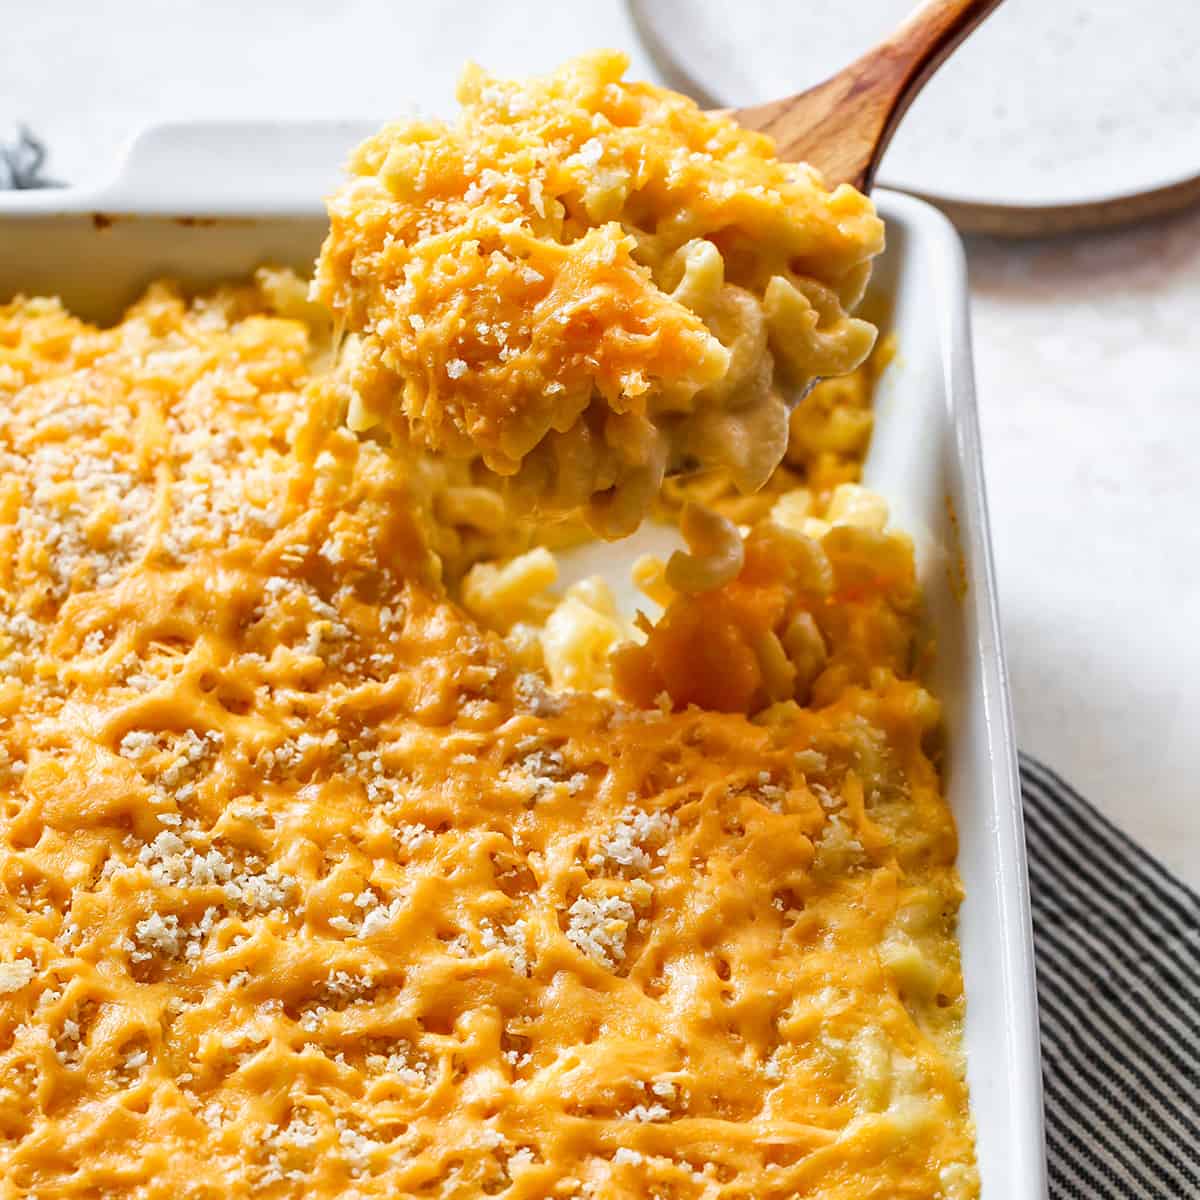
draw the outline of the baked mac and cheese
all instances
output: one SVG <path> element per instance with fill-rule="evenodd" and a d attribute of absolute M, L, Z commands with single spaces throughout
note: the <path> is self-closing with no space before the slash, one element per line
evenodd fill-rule
<path fill-rule="evenodd" d="M 346 353 L 354 385 L 349 422 L 359 430 L 380 423 L 443 454 L 480 457 L 522 500 L 556 510 L 585 506 L 592 527 L 608 535 L 629 533 L 652 502 L 668 467 L 723 464 L 743 492 L 759 489 L 782 457 L 787 442 L 788 402 L 818 377 L 845 374 L 870 351 L 875 328 L 850 315 L 861 296 L 884 233 L 868 199 L 845 185 L 828 192 L 813 169 L 776 160 L 771 141 L 660 87 L 623 81 L 624 56 L 604 52 L 575 60 L 547 78 L 510 82 L 468 68 L 458 89 L 463 112 L 456 124 L 419 120 L 389 126 L 354 151 L 350 178 L 330 201 L 331 230 L 318 263 L 315 291 L 354 338 Z"/>
<path fill-rule="evenodd" d="M 51 299 L 16 298 L 0 313 L 0 1200 L 388 1198 L 644 1200 L 975 1200 L 978 1186 L 962 1055 L 954 825 L 938 780 L 939 706 L 915 675 L 922 651 L 912 545 L 857 477 L 886 342 L 846 380 L 821 384 L 791 417 L 791 449 L 760 495 L 740 495 L 735 467 L 672 483 L 655 500 L 654 521 L 681 526 L 683 550 L 632 564 L 647 611 L 624 613 L 600 579 L 563 584 L 560 546 L 587 536 L 579 524 L 537 525 L 513 511 L 486 464 L 354 432 L 343 417 L 362 401 L 328 318 L 286 272 L 260 271 L 255 281 L 191 296 L 157 283 L 110 329 L 86 324 Z M 668 101 L 610 78 L 598 91 L 622 112 Z M 615 66 L 601 58 L 545 86 L 566 88 Z M 521 89 L 479 82 L 508 106 L 520 105 Z"/>

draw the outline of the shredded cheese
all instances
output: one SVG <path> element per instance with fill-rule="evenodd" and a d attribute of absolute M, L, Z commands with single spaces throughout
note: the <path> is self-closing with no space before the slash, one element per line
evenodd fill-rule
<path fill-rule="evenodd" d="M 740 577 L 677 608 L 619 675 L 629 700 L 556 690 L 446 594 L 431 546 L 438 539 L 413 465 L 338 425 L 346 397 L 321 369 L 325 348 L 309 318 L 281 317 L 265 287 L 228 288 L 190 303 L 158 285 L 113 329 L 95 329 L 42 299 L 0 307 L 0 1197 L 159 1198 L 442 1196 L 910 1197 L 975 1194 L 971 1130 L 958 1043 L 963 998 L 952 922 L 959 898 L 953 825 L 930 757 L 937 707 L 908 672 L 916 601 L 908 544 L 876 531 L 837 526 L 822 543 L 835 588 L 816 609 L 802 588 L 777 598 L 760 572 L 783 550 L 749 546 Z M 686 685 L 687 605 L 707 603 L 736 647 L 803 602 L 827 654 L 811 704 L 769 703 L 761 672 L 733 695 L 727 678 Z"/>

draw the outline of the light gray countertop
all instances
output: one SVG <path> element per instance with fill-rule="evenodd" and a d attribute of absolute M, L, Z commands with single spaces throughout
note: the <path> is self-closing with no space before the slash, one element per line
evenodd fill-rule
<path fill-rule="evenodd" d="M 1200 426 L 1200 210 L 1143 229 L 1033 244 L 973 243 L 969 246 L 977 366 L 985 455 L 1003 612 L 1020 744 L 1058 770 L 1101 809 L 1193 884 L 1200 883 L 1200 479 L 1195 465 Z"/>
<path fill-rule="evenodd" d="M 1045 243 L 969 243 L 982 423 L 1001 592 L 1021 745 L 1061 772 L 1100 808 L 1193 884 L 1200 884 L 1200 559 L 1200 477 L 1194 464 L 1200 440 L 1200 211 L 1140 230 Z M 481 0 L 368 0 L 181 6 L 146 0 L 46 0 L 25 7 L 0 44 L 0 126 L 23 119 L 53 147 L 52 171 L 77 183 L 109 172 L 124 141 L 146 123 L 169 118 L 363 116 L 445 110 L 459 65 L 470 56 L 498 71 L 542 70 L 575 52 L 606 44 L 630 50 L 635 75 L 655 77 L 618 0 L 486 3 Z"/>

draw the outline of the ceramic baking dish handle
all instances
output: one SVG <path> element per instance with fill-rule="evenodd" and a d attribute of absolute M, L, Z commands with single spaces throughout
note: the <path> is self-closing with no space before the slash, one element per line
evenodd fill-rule
<path fill-rule="evenodd" d="M 223 121 L 173 122 L 150 126 L 132 139 L 111 179 L 97 187 L 64 189 L 54 194 L 56 211 L 98 211 L 235 216 L 313 214 L 337 182 L 350 149 L 382 123 L 369 121 L 286 121 Z M 46 194 L 12 192 L 0 195 L 0 210 L 13 211 L 31 205 L 46 208 Z"/>

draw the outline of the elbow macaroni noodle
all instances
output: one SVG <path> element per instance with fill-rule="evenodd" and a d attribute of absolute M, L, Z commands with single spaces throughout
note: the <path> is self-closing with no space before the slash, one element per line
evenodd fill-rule
<path fill-rule="evenodd" d="M 260 270 L 255 281 L 190 298 L 158 283 L 110 329 L 85 324 L 52 300 L 17 298 L 0 314 L 0 1200 L 499 1197 L 503 1200 L 861 1200 L 864 1195 L 977 1200 L 978 1184 L 962 1055 L 954 822 L 939 789 L 939 706 L 916 677 L 924 653 L 912 546 L 859 478 L 875 383 L 892 350 L 886 338 L 847 378 L 819 383 L 788 417 L 785 459 L 756 494 L 742 495 L 746 458 L 663 486 L 651 517 L 680 525 L 688 551 L 634 564 L 635 581 L 664 611 L 627 617 L 599 579 L 561 587 L 556 551 L 590 536 L 577 518 L 547 524 L 523 517 L 483 455 L 430 454 L 416 439 L 359 437 L 344 424 L 391 418 L 364 382 L 389 348 L 362 332 L 339 349 L 328 318 L 288 272 Z M 807 371 L 783 343 L 799 313 L 826 363 L 854 358 L 826 343 L 832 294 L 844 308 L 863 284 L 860 201 L 846 198 L 848 233 L 829 279 L 761 260 L 736 236 L 714 241 L 704 213 L 684 206 L 659 245 L 643 229 L 661 196 L 631 194 L 611 142 L 594 162 L 529 172 L 520 203 L 576 223 L 567 250 L 632 215 L 632 280 L 651 272 L 663 304 L 723 374 L 672 394 L 682 421 L 763 408 L 763 370 Z M 657 91 L 620 83 L 614 60 L 597 59 L 550 82 L 622 129 L 639 128 L 649 105 L 676 135 L 716 137 L 737 181 L 757 151 Z M 781 241 L 800 235 L 771 196 L 711 198 Z M 468 101 L 518 117 L 523 89 L 471 75 Z M 448 446 L 468 408 L 438 415 L 418 394 L 405 398 Z M 645 425 L 604 419 L 622 465 L 634 460 Z M 363 154 L 429 155 L 409 126 Z M 643 346 L 664 377 L 644 376 L 657 405 L 683 375 Z M 444 235 L 447 306 L 462 245 L 455 224 Z M 456 181 L 463 162 L 432 156 L 428 187 Z M 338 219 L 390 222 L 392 214 L 349 206 Z"/>
<path fill-rule="evenodd" d="M 712 510 L 687 502 L 681 512 L 679 522 L 680 531 L 688 545 L 688 552 L 675 551 L 668 562 L 664 574 L 664 583 L 676 592 L 697 593 L 721 587 L 735 579 L 744 566 L 744 549 L 741 535 L 729 519 Z"/>

